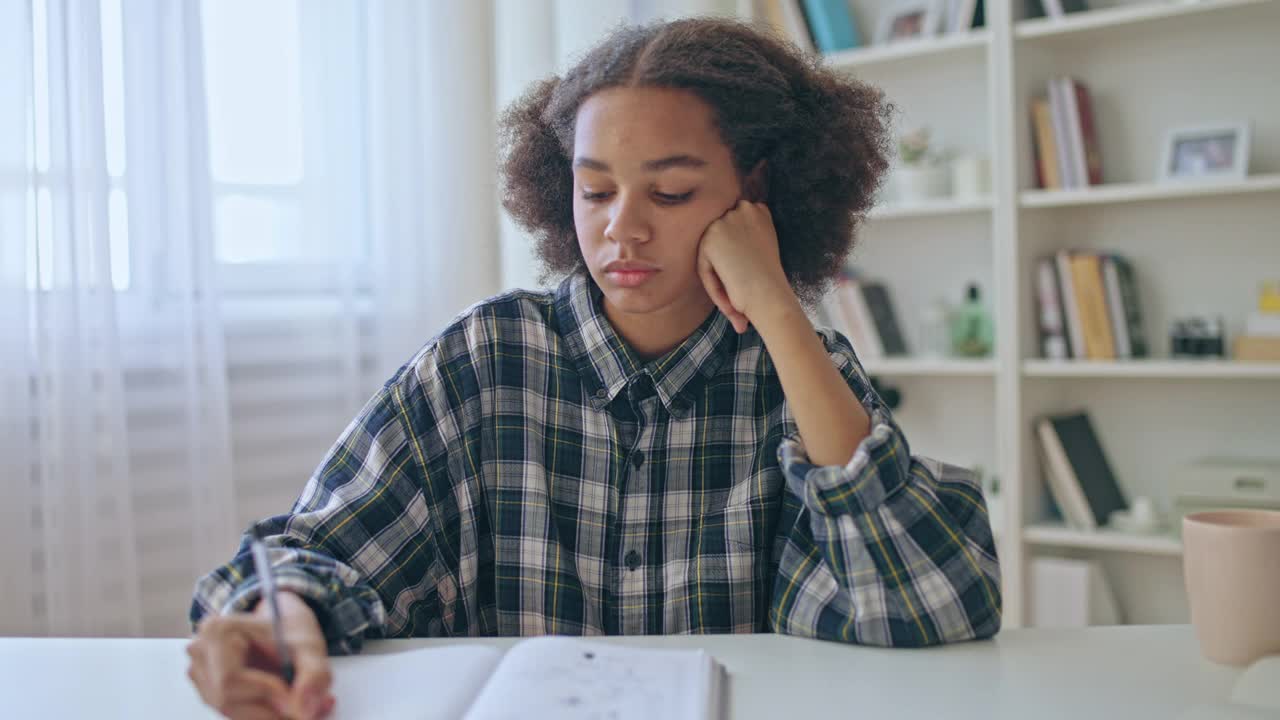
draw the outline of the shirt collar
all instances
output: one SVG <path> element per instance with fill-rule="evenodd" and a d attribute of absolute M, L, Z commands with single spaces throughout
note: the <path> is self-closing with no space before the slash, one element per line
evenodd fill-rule
<path fill-rule="evenodd" d="M 630 383 L 647 375 L 662 402 L 673 415 L 682 416 L 692 408 L 695 392 L 699 381 L 711 378 L 736 347 L 737 340 L 726 317 L 714 310 L 701 325 L 674 349 L 659 358 L 646 362 L 618 335 L 603 312 L 603 294 L 586 271 L 578 271 L 564 280 L 556 291 L 556 313 L 569 355 L 583 380 L 588 402 L 598 408 L 606 406 Z"/>

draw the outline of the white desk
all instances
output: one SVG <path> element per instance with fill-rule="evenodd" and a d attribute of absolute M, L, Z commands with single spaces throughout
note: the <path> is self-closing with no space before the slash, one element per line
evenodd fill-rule
<path fill-rule="evenodd" d="M 1109 718 L 1170 720 L 1192 704 L 1225 700 L 1239 671 L 1202 661 L 1190 626 L 1151 626 L 1063 630 L 1005 630 L 996 640 L 924 650 L 876 649 L 770 635 L 646 637 L 612 638 L 605 641 L 644 646 L 706 649 L 725 665 L 729 674 L 729 718 L 890 718 L 1055 719 Z M 215 717 L 200 704 L 185 675 L 187 664 L 184 639 L 2 639 L 0 646 L 0 716 L 7 718 L 117 718 L 135 720 Z M 365 652 L 390 652 L 436 644 L 476 642 L 502 647 L 512 644 L 512 639 L 472 639 L 464 640 L 394 640 L 369 643 Z M 427 692 L 427 683 L 405 692 Z"/>

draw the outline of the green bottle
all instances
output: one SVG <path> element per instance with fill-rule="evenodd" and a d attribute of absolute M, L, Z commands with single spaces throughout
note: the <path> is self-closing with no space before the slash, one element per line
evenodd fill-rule
<path fill-rule="evenodd" d="M 972 283 L 967 286 L 965 301 L 953 312 L 951 320 L 951 342 L 954 355 L 962 357 L 976 358 L 989 356 L 993 350 L 994 330 L 991 315 L 981 300 L 979 287 Z"/>

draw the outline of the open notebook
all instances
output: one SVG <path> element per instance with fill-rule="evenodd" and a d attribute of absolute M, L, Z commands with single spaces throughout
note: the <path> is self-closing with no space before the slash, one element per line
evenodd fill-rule
<path fill-rule="evenodd" d="M 723 714 L 724 670 L 711 656 L 700 650 L 639 649 L 563 637 L 541 637 L 521 641 L 507 651 L 476 645 L 441 646 L 395 653 L 333 658 L 335 707 L 334 720 L 377 718 L 381 720 L 482 720 L 546 718 L 607 718 L 615 720 L 662 718 L 673 720 L 719 720 Z"/>
<path fill-rule="evenodd" d="M 1235 682 L 1227 702 L 1209 703 L 1194 706 L 1178 716 L 1178 720 L 1259 720 L 1280 718 L 1280 655 L 1272 655 L 1257 660 L 1246 669 Z"/>

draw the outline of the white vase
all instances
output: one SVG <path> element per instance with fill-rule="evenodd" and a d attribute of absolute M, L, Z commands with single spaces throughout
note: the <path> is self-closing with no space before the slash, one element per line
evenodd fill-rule
<path fill-rule="evenodd" d="M 951 191 L 951 175 L 948 167 L 944 165 L 914 167 L 900 166 L 895 169 L 893 176 L 899 202 L 906 204 L 949 196 Z"/>
<path fill-rule="evenodd" d="M 990 182 L 989 165 L 986 156 L 974 154 L 966 154 L 954 159 L 951 166 L 952 184 L 952 192 L 955 197 L 967 199 L 976 199 L 988 196 L 990 192 Z"/>

